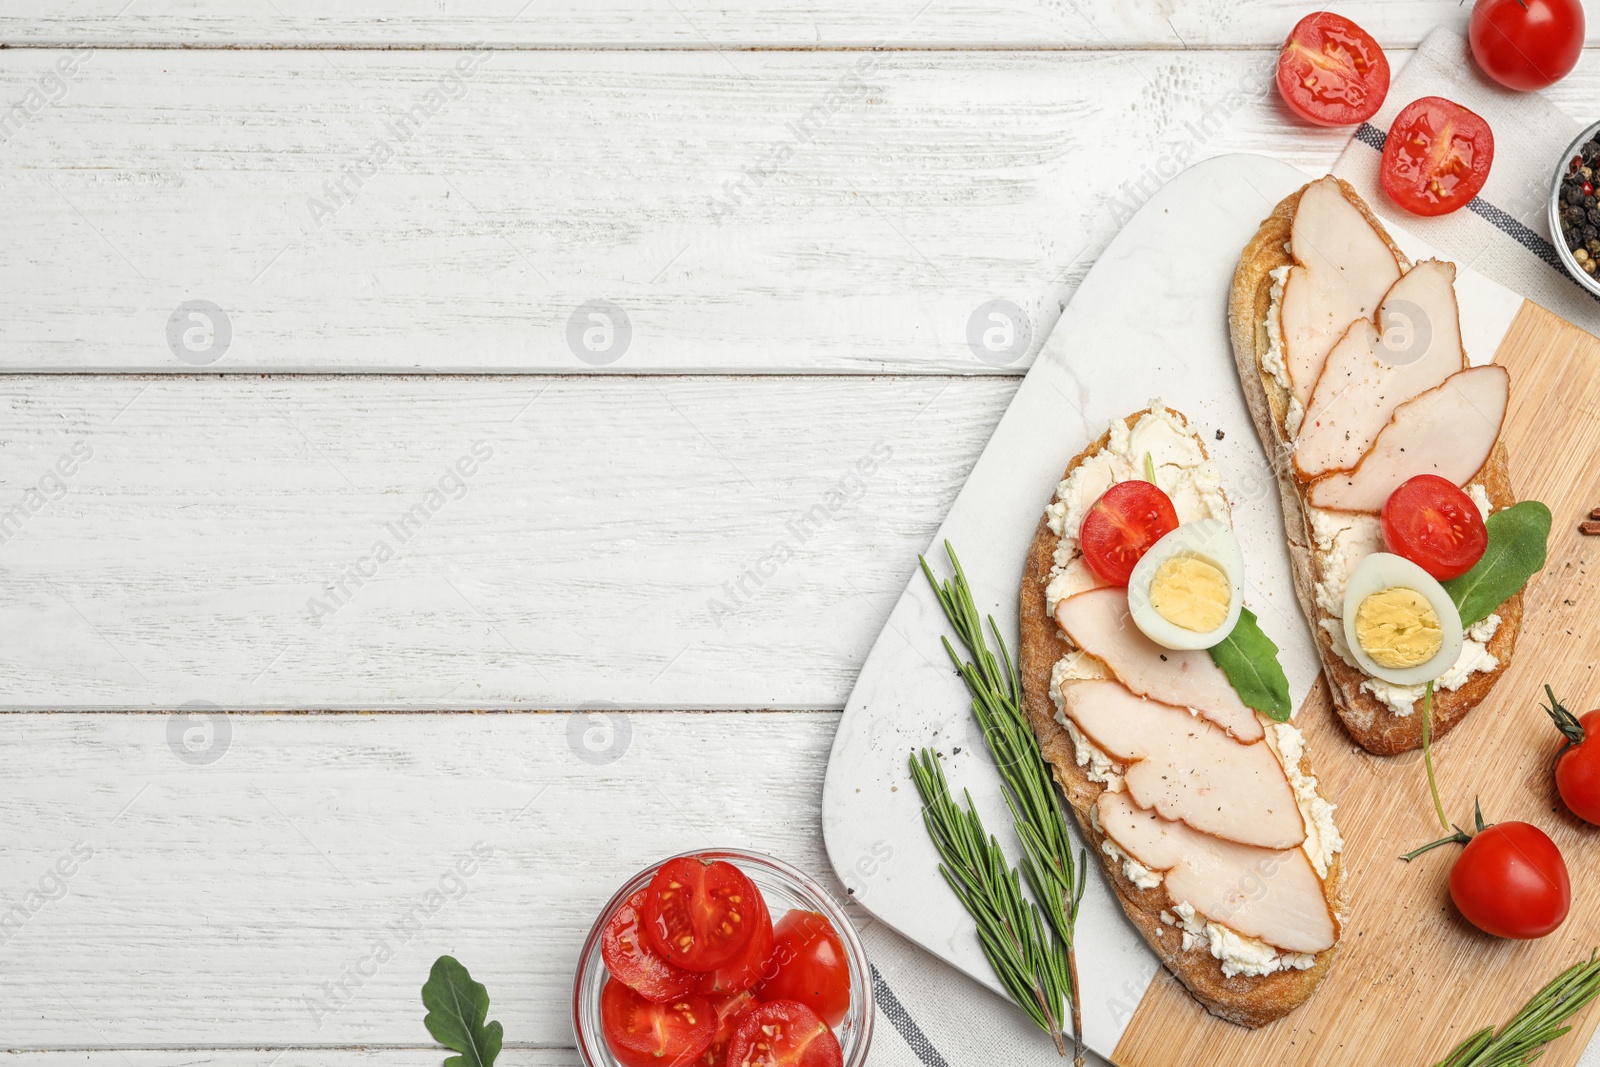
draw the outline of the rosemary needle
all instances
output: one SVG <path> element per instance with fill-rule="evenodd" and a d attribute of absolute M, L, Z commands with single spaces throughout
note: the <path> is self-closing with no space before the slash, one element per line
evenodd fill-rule
<path fill-rule="evenodd" d="M 1039 750 L 1024 708 L 1021 684 L 1004 641 L 991 615 L 988 624 L 1000 652 L 999 659 L 990 651 L 968 582 L 951 544 L 944 545 L 954 573 L 952 578 L 940 583 L 925 560 L 919 557 L 922 570 L 934 589 L 945 614 L 971 659 L 964 661 L 946 637 L 941 642 L 972 695 L 972 711 L 1003 779 L 1005 797 L 1024 853 L 1022 871 L 1065 954 L 1076 1062 L 1082 1063 L 1081 1025 L 1073 931 L 1087 876 L 1086 854 L 1074 851 L 1050 769 Z"/>
<path fill-rule="evenodd" d="M 1567 1033 L 1571 1028 L 1565 1024 L 1600 994 L 1600 960 L 1593 952 L 1588 961 L 1568 968 L 1549 983 L 1504 1026 L 1497 1032 L 1489 1026 L 1470 1037 L 1435 1067 L 1521 1067 L 1532 1062 L 1543 1054 L 1544 1046 Z"/>

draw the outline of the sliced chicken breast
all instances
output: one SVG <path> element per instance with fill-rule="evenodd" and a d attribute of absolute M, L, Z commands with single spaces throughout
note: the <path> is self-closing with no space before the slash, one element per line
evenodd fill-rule
<path fill-rule="evenodd" d="M 1055 622 L 1074 644 L 1106 665 L 1110 672 L 1132 692 L 1180 708 L 1191 708 L 1233 737 L 1244 742 L 1258 741 L 1265 735 L 1259 717 L 1243 701 L 1207 651 L 1175 651 L 1158 646 L 1139 630 L 1130 617 L 1125 587 L 1103 587 L 1067 597 L 1056 606 Z"/>
<path fill-rule="evenodd" d="M 1316 953 L 1331 947 L 1338 940 L 1339 924 L 1327 902 L 1322 883 L 1302 849 L 1280 851 L 1253 847 L 1215 837 L 1136 806 L 1128 794 L 1105 792 L 1098 798 L 1096 814 L 1102 830 L 1117 846 L 1141 864 L 1164 873 L 1167 892 L 1176 901 L 1189 903 L 1200 916 L 1287 952 Z"/>
<path fill-rule="evenodd" d="M 1139 807 L 1154 810 L 1166 819 L 1178 820 L 1199 831 L 1244 844 L 1280 850 L 1296 848 L 1306 840 L 1306 827 L 1282 764 L 1264 740 L 1245 745 L 1233 739 L 1216 726 L 1189 711 L 1135 695 L 1116 680 L 1068 681 L 1060 687 L 1064 712 L 1095 745 L 1126 766 L 1125 787 Z"/>

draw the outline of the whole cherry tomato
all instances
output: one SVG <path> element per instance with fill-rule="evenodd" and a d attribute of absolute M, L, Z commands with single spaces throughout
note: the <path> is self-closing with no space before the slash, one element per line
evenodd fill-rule
<path fill-rule="evenodd" d="M 1125 586 L 1138 560 L 1160 539 L 1179 525 L 1175 508 L 1167 494 L 1149 481 L 1130 480 L 1111 485 L 1088 510 L 1080 526 L 1079 539 L 1086 566 L 1105 582 Z"/>
<path fill-rule="evenodd" d="M 1475 804 L 1476 835 L 1469 835 L 1458 828 L 1455 834 L 1407 854 L 1407 860 L 1442 844 L 1460 843 L 1466 846 L 1453 864 L 1449 877 L 1449 894 L 1464 918 L 1486 933 L 1502 938 L 1527 940 L 1546 936 L 1561 925 L 1570 910 L 1571 894 L 1569 874 L 1560 850 L 1541 829 L 1520 820 L 1486 825 Z"/>
<path fill-rule="evenodd" d="M 1487 546 L 1487 531 L 1482 514 L 1470 497 L 1450 480 L 1430 473 L 1410 478 L 1391 494 L 1381 510 L 1382 533 L 1386 549 L 1419 565 L 1433 577 L 1442 581 L 1459 577 L 1471 569 L 1483 555 Z"/>
<path fill-rule="evenodd" d="M 1578 718 L 1558 702 L 1548 684 L 1545 690 L 1551 704 L 1545 709 L 1567 741 L 1556 755 L 1554 769 L 1556 784 L 1564 802 L 1574 814 L 1591 823 L 1600 824 L 1600 710 L 1591 711 Z M 1591 733 L 1598 735 L 1594 745 L 1586 742 Z"/>
<path fill-rule="evenodd" d="M 1574 68 L 1582 52 L 1585 36 L 1585 14 L 1580 0 L 1477 0 L 1471 15 L 1468 35 L 1473 56 L 1487 75 L 1508 88 L 1525 91 L 1544 88 L 1564 77 Z"/>
<path fill-rule="evenodd" d="M 1399 112 L 1389 130 L 1380 162 L 1380 183 L 1393 202 L 1413 214 L 1435 217 L 1466 207 L 1478 194 L 1487 180 L 1493 160 L 1494 138 L 1488 123 L 1481 116 L 1445 98 L 1430 96 L 1412 102 Z"/>
<path fill-rule="evenodd" d="M 803 1003 L 817 1013 L 829 1027 L 838 1027 L 848 1012 L 850 1001 L 850 979 L 848 961 L 840 938 L 825 916 L 815 912 L 792 910 L 780 920 L 775 929 L 774 972 L 759 986 L 758 993 L 764 1000 L 790 1000 Z"/>
<path fill-rule="evenodd" d="M 1384 102 L 1390 83 L 1390 66 L 1380 46 L 1366 31 L 1342 15 L 1320 10 L 1304 17 L 1294 28 L 1280 50 L 1275 79 L 1281 94 L 1289 108 L 1304 120 L 1323 126 L 1352 125 L 1370 119 Z"/>

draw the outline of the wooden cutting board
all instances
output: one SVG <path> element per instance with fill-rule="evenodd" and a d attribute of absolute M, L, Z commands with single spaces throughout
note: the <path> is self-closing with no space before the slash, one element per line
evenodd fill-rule
<path fill-rule="evenodd" d="M 1527 589 L 1524 627 L 1511 665 L 1488 699 L 1434 749 L 1441 790 L 1451 819 L 1471 826 L 1473 796 L 1481 798 L 1485 819 L 1526 820 L 1546 829 L 1563 852 L 1575 885 L 1571 915 L 1557 932 L 1539 941 L 1520 944 L 1486 937 L 1464 922 L 1449 901 L 1445 879 L 1459 848 L 1440 848 L 1407 865 L 1398 855 L 1439 836 L 1419 752 L 1390 758 L 1370 756 L 1350 741 L 1331 709 L 1326 687 L 1319 684 L 1297 716 L 1326 789 L 1336 801 L 1350 875 L 1349 922 L 1341 956 L 1312 1000 L 1282 1021 L 1254 1032 L 1217 1023 L 1163 971 L 1147 991 L 1112 1057 L 1122 1067 L 1156 1067 L 1182 1063 L 1337 1064 L 1346 1067 L 1434 1064 L 1470 1032 L 1506 1019 L 1553 975 L 1600 945 L 1600 829 L 1574 818 L 1558 800 L 1549 767 L 1560 740 L 1540 707 L 1544 682 L 1578 715 L 1600 703 L 1600 538 L 1580 536 L 1577 522 L 1600 503 L 1600 340 L 1526 301 L 1494 357 L 1511 372 L 1512 388 L 1505 433 L 1516 494 L 1545 501 L 1555 515 L 1548 565 Z M 1576 1064 L 1600 1018 L 1600 1008 L 1590 1008 L 1540 1062 L 1555 1067 Z"/>
<path fill-rule="evenodd" d="M 1556 516 L 1549 565 L 1528 589 L 1525 622 L 1515 661 L 1490 698 L 1437 748 L 1441 785 L 1452 817 L 1466 823 L 1476 793 L 1489 819 L 1525 819 L 1549 830 L 1568 858 L 1576 889 L 1572 916 L 1555 935 L 1528 945 L 1479 936 L 1453 912 L 1444 885 L 1453 850 L 1440 849 L 1407 866 L 1397 855 L 1438 836 L 1419 755 L 1370 757 L 1348 740 L 1329 707 L 1308 629 L 1292 597 L 1275 485 L 1243 406 L 1226 336 L 1225 299 L 1237 253 L 1276 201 L 1311 177 L 1260 156 L 1228 156 L 1207 161 L 1178 176 L 1144 205 L 1102 255 L 1061 317 L 929 549 L 941 572 L 945 537 L 960 551 L 981 610 L 991 611 L 1014 649 L 1021 558 L 1064 463 L 1106 425 L 1156 396 L 1187 413 L 1205 435 L 1234 505 L 1235 527 L 1250 562 L 1246 597 L 1279 647 L 1319 774 L 1339 809 L 1351 894 L 1343 953 L 1313 1000 L 1273 1026 L 1250 1033 L 1207 1015 L 1157 963 L 1094 869 L 1078 925 L 1086 1041 L 1122 1067 L 1206 1064 L 1431 1065 L 1466 1034 L 1509 1017 L 1544 981 L 1600 944 L 1600 891 L 1583 877 L 1600 859 L 1600 832 L 1567 816 L 1553 792 L 1547 765 L 1558 743 L 1538 704 L 1546 680 L 1579 712 L 1600 705 L 1600 571 L 1600 538 L 1579 537 L 1576 524 L 1600 501 L 1600 342 L 1463 267 L 1458 280 L 1464 340 L 1475 364 L 1493 357 L 1513 372 L 1506 436 L 1515 490 L 1547 502 Z M 942 959 L 996 989 L 968 918 L 940 880 L 904 761 L 925 744 L 942 752 L 953 787 L 970 790 L 990 829 L 1017 854 L 993 767 L 969 718 L 966 695 L 938 646 L 947 627 L 920 574 L 914 574 L 862 669 L 836 736 L 823 797 L 823 833 L 836 873 L 860 906 Z M 1573 1065 L 1600 1016 L 1596 1009 L 1541 1062 Z M 1394 237 L 1414 260 L 1432 253 L 1408 234 Z"/>

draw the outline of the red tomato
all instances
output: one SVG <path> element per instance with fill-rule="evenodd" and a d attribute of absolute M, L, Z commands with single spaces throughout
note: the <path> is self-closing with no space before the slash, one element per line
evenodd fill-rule
<path fill-rule="evenodd" d="M 1317 125 L 1334 126 L 1359 124 L 1373 116 L 1384 101 L 1390 84 L 1390 67 L 1380 46 L 1369 34 L 1347 18 L 1321 10 L 1305 17 L 1296 25 L 1280 50 L 1276 74 L 1277 84 L 1285 102 L 1298 116 Z"/>
<path fill-rule="evenodd" d="M 1551 705 L 1545 709 L 1567 741 L 1555 757 L 1555 780 L 1563 800 L 1574 814 L 1591 823 L 1600 824 L 1600 740 L 1588 745 L 1589 735 L 1600 733 L 1600 710 L 1589 711 L 1580 718 L 1574 716 L 1555 699 L 1553 692 L 1547 684 L 1546 691 Z"/>
<path fill-rule="evenodd" d="M 787 913 L 776 926 L 774 958 L 776 967 L 771 977 L 761 984 L 757 992 L 765 1000 L 797 1001 L 809 1007 L 830 1027 L 837 1027 L 847 1014 L 850 1003 L 850 978 L 848 960 L 842 942 L 827 918 L 819 913 L 794 910 Z"/>
<path fill-rule="evenodd" d="M 708 1049 L 717 1030 L 717 1013 L 710 1000 L 704 996 L 694 995 L 663 1003 L 648 1000 L 617 980 L 608 978 L 601 994 L 602 1031 L 610 1051 L 626 1067 L 674 1067 L 691 1064 Z"/>
<path fill-rule="evenodd" d="M 610 975 L 652 1001 L 666 1001 L 696 991 L 701 981 L 700 976 L 674 966 L 656 952 L 642 931 L 640 918 L 648 890 L 642 888 L 614 913 L 602 935 L 601 954 Z"/>
<path fill-rule="evenodd" d="M 750 920 L 762 909 L 758 890 L 746 875 L 730 863 L 682 856 L 667 862 L 656 872 L 648 888 L 644 914 L 646 934 L 655 950 L 672 964 L 690 971 L 708 972 L 727 964 L 742 952 L 758 925 Z"/>
<path fill-rule="evenodd" d="M 1574 68 L 1582 52 L 1585 36 L 1585 14 L 1580 0 L 1477 0 L 1469 24 L 1469 40 L 1475 60 L 1487 75 L 1508 88 L 1522 91 L 1541 89 L 1563 78 Z"/>
<path fill-rule="evenodd" d="M 715 997 L 739 993 L 753 987 L 765 974 L 774 953 L 774 929 L 767 906 L 758 889 L 755 894 L 749 920 L 754 925 L 754 931 L 744 949 L 730 961 L 714 970 L 698 976 L 700 991 Z"/>
<path fill-rule="evenodd" d="M 711 997 L 718 1019 L 718 1028 L 709 1047 L 696 1062 L 699 1067 L 720 1067 L 727 1062 L 727 1051 L 733 1035 L 744 1015 L 755 1008 L 759 1002 L 749 990 L 724 997 Z"/>
<path fill-rule="evenodd" d="M 1472 837 L 1454 864 L 1449 877 L 1450 896 L 1467 921 L 1493 936 L 1515 939 L 1534 939 L 1547 935 L 1559 927 L 1569 912 L 1571 893 L 1567 868 L 1558 847 L 1544 832 L 1529 823 L 1514 821 L 1490 825 Z"/>
<path fill-rule="evenodd" d="M 729 1046 L 727 1064 L 731 1067 L 842 1067 L 842 1051 L 834 1034 L 817 1014 L 803 1004 L 791 1001 L 774 1001 L 761 1005 L 743 1017 Z"/>
<path fill-rule="evenodd" d="M 1439 216 L 1466 206 L 1482 189 L 1490 171 L 1494 148 L 1493 135 L 1486 121 L 1472 111 L 1443 98 L 1429 96 L 1411 102 L 1397 116 L 1388 133 L 1381 160 L 1380 177 L 1385 192 L 1398 205 L 1411 213 L 1424 216 Z"/>
<path fill-rule="evenodd" d="M 1410 478 L 1391 494 L 1381 510 L 1381 525 L 1387 550 L 1417 564 L 1435 578 L 1442 581 L 1458 577 L 1472 568 L 1483 555 L 1487 545 L 1487 533 L 1482 514 L 1469 496 L 1450 481 L 1437 475 L 1425 474 Z"/>
<path fill-rule="evenodd" d="M 1078 534 L 1086 565 L 1102 580 L 1115 585 L 1126 585 L 1136 563 L 1159 539 L 1178 527 L 1178 519 L 1170 498 L 1154 484 L 1141 480 L 1129 480 L 1112 485 L 1091 507 L 1083 520 Z"/>

